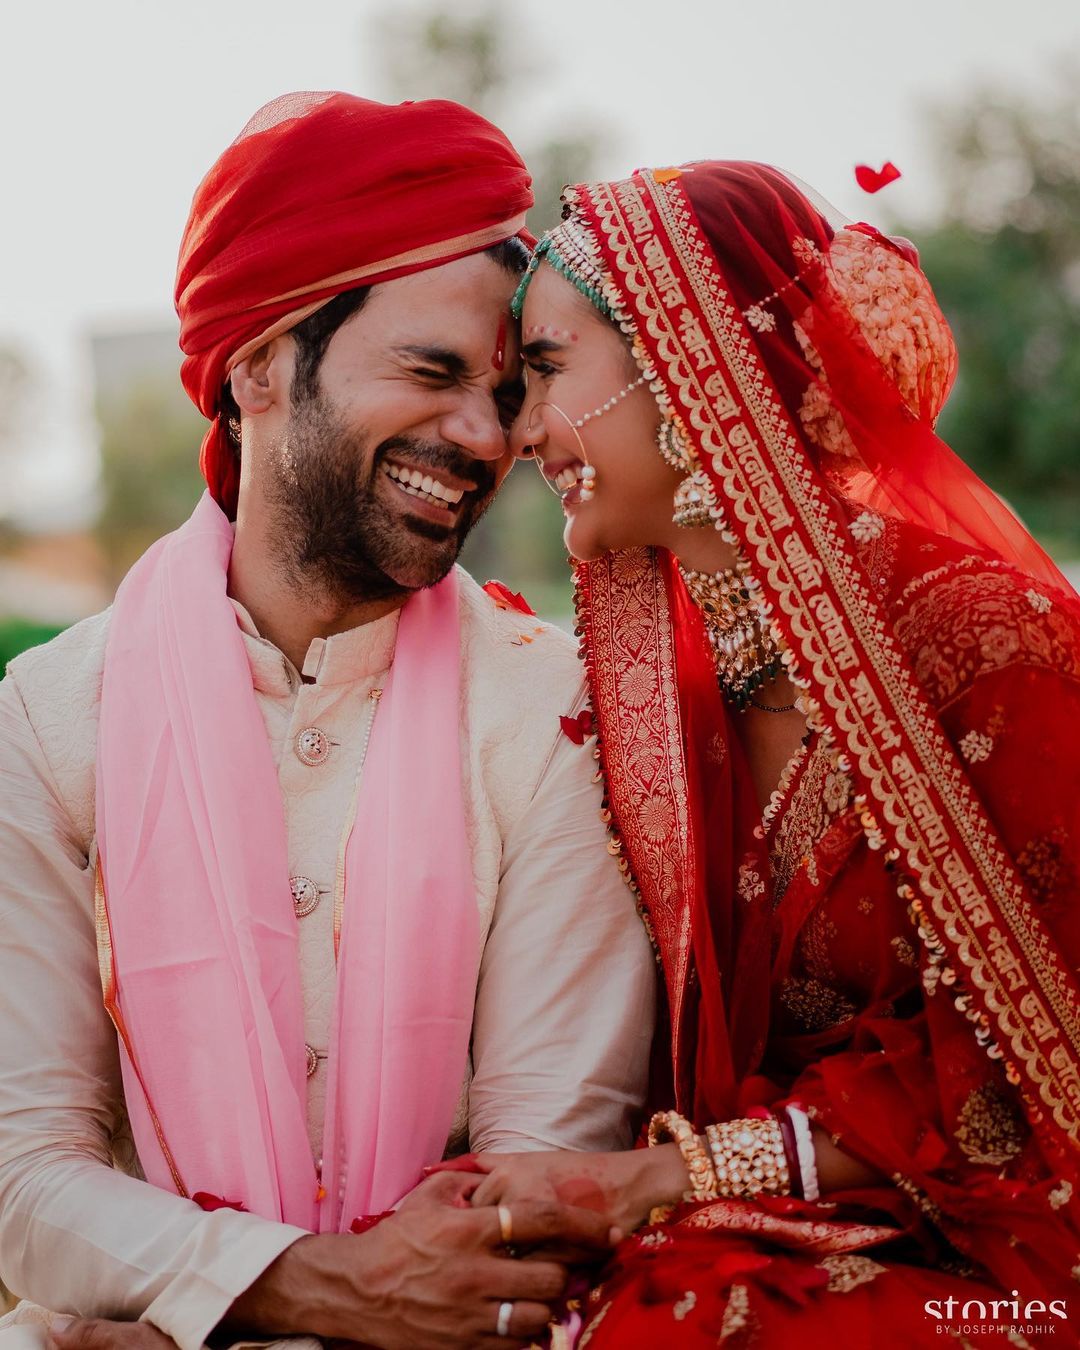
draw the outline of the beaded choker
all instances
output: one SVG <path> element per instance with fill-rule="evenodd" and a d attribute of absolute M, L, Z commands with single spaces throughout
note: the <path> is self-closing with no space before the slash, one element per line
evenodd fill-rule
<path fill-rule="evenodd" d="M 770 626 L 761 614 L 748 582 L 749 566 L 740 560 L 736 567 L 715 573 L 703 573 L 680 566 L 680 572 L 694 602 L 702 613 L 716 662 L 718 684 L 725 695 L 740 712 L 755 702 L 753 695 L 766 679 L 775 679 L 782 669 L 782 656 Z"/>

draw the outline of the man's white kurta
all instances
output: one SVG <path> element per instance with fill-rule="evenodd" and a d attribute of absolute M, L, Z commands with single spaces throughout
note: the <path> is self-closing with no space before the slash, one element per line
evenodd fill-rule
<path fill-rule="evenodd" d="M 300 1233 L 298 1229 L 227 1209 L 211 1213 L 143 1182 L 126 1124 L 116 1035 L 102 1007 L 94 929 L 94 763 L 108 612 L 13 661 L 0 691 L 0 1277 L 15 1293 L 61 1312 L 152 1321 L 187 1350 L 196 1350 L 239 1293 Z M 655 1000 L 654 961 L 632 899 L 608 851 L 590 742 L 578 747 L 560 731 L 559 716 L 576 714 L 584 700 L 583 674 L 571 641 L 558 630 L 496 603 L 461 573 L 462 664 L 460 729 L 466 817 L 483 941 L 469 1071 L 449 1148 L 607 1150 L 626 1147 L 644 1095 Z M 326 1050 L 335 975 L 332 934 L 334 880 L 362 753 L 371 690 L 381 686 L 393 658 L 397 614 L 311 645 L 300 673 L 236 605 L 257 699 L 277 765 L 285 808 L 291 876 L 310 910 L 299 921 L 306 1043 L 319 1055 Z M 323 1131 L 325 1059 L 307 1082 L 309 1131 L 316 1160 Z M 299 732 L 321 730 L 331 745 L 325 762 L 312 765 L 296 753 Z"/>

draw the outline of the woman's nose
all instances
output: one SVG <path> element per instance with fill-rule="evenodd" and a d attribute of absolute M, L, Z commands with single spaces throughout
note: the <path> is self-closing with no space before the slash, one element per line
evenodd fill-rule
<path fill-rule="evenodd" d="M 546 438 L 546 432 L 538 411 L 533 411 L 532 401 L 527 397 L 511 426 L 508 435 L 508 443 L 511 451 L 516 458 L 527 459 L 534 457 L 538 448 Z"/>

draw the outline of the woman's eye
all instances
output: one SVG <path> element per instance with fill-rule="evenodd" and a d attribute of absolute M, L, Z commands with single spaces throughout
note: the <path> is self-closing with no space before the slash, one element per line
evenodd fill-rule
<path fill-rule="evenodd" d="M 532 360 L 527 363 L 528 369 L 536 374 L 546 378 L 558 373 L 557 367 L 547 362 L 536 360 Z"/>

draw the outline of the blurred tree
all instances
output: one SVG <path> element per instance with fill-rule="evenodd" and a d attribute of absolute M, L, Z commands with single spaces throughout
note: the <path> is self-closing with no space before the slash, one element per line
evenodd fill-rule
<path fill-rule="evenodd" d="M 10 482 L 10 465 L 15 454 L 26 449 L 27 418 L 34 382 L 32 371 L 27 358 L 17 347 L 7 344 L 0 344 L 0 478 L 4 483 Z M 18 532 L 10 518 L 13 505 L 9 493 L 3 492 L 0 496 L 0 551 L 18 538 Z"/>
<path fill-rule="evenodd" d="M 944 214 L 936 228 L 910 232 L 918 239 L 922 261 L 955 332 L 961 355 L 959 382 L 940 422 L 941 435 L 988 481 L 1007 497 L 1045 544 L 1060 556 L 1080 554 L 1080 107 L 1074 93 L 1078 71 L 1059 92 L 1004 102 L 999 94 L 981 92 L 960 106 L 937 111 L 936 121 L 946 190 Z"/>
<path fill-rule="evenodd" d="M 397 99 L 443 98 L 461 102 L 499 123 L 513 95 L 539 75 L 540 61 L 528 59 L 532 36 L 498 4 L 481 7 L 456 6 L 452 12 L 437 3 L 419 8 L 394 8 L 374 18 L 373 27 L 378 67 L 388 96 Z M 609 141 L 608 132 L 571 108 L 547 140 L 517 145 L 533 174 L 536 203 L 529 216 L 529 229 L 538 234 L 558 221 L 561 213 L 560 195 L 565 183 L 587 179 L 599 154 Z"/>
<path fill-rule="evenodd" d="M 536 75 L 538 63 L 527 58 L 530 40 L 502 6 L 452 12 L 439 6 L 388 11 L 375 21 L 374 32 L 388 98 L 449 98 L 463 103 L 500 123 L 510 97 Z M 494 508 L 471 535 L 461 562 L 482 580 L 496 574 L 546 616 L 569 620 L 572 604 L 565 550 L 561 544 L 562 516 L 555 499 L 532 467 L 519 466 L 507 481 Z M 561 214 L 560 194 L 565 183 L 587 180 L 608 140 L 606 132 L 586 118 L 571 115 L 544 141 L 517 144 L 532 173 L 536 203 L 529 215 L 529 228 L 537 235 L 557 222 Z"/>
<path fill-rule="evenodd" d="M 99 401 L 97 411 L 101 432 L 102 489 L 103 505 L 95 530 L 107 557 L 112 585 L 116 585 L 130 566 L 155 539 L 178 526 L 189 515 L 204 486 L 199 472 L 197 450 L 206 424 L 170 376 L 152 377 L 143 375 L 125 391 Z"/>

